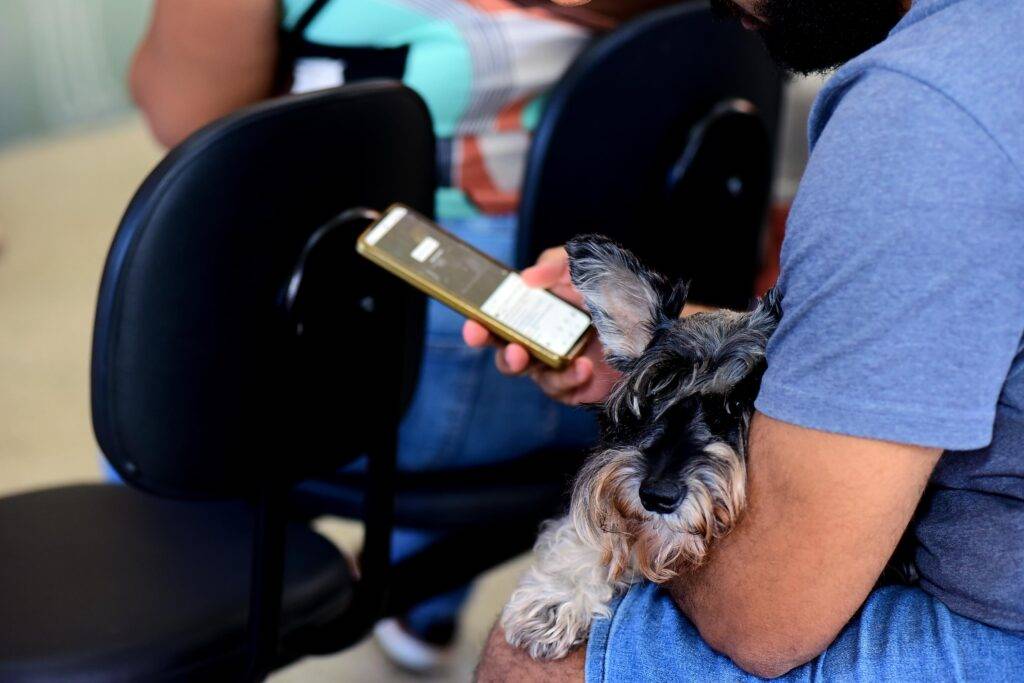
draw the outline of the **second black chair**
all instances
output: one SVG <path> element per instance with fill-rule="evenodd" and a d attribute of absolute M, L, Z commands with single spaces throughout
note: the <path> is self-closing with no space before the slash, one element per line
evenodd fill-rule
<path fill-rule="evenodd" d="M 771 186 L 783 74 L 767 57 L 759 38 L 735 22 L 715 19 L 704 2 L 686 2 L 643 15 L 596 43 L 575 62 L 551 94 L 531 147 L 519 216 L 519 266 L 530 265 L 544 248 L 565 243 L 577 233 L 600 232 L 622 243 L 665 274 L 692 279 L 691 298 L 706 304 L 743 309 L 750 303 L 759 262 L 762 230 Z"/>

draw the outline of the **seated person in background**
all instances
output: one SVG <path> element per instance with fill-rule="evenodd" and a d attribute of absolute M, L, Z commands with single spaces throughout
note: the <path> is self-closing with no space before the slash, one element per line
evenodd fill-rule
<path fill-rule="evenodd" d="M 1024 681 L 1024 144 L 1024 3 L 998 0 L 721 0 L 747 27 L 759 31 L 778 60 L 799 71 L 826 70 L 844 63 L 820 93 L 810 118 L 812 153 L 789 218 L 781 262 L 782 321 L 768 343 L 765 372 L 750 429 L 746 512 L 699 567 L 682 566 L 664 587 L 641 581 L 629 587 L 591 628 L 588 644 L 561 661 L 537 662 L 510 647 L 496 626 L 478 672 L 480 681 L 744 681 L 783 676 L 791 681 Z M 531 374 L 553 396 L 567 402 L 603 401 L 615 377 L 594 343 L 586 358 L 563 371 L 536 369 Z M 876 586 L 884 565 L 906 529 L 920 581 L 915 585 Z M 523 279 L 571 295 L 564 250 L 548 252 Z M 527 369 L 525 349 L 510 345 L 498 353 L 501 367 L 511 374 Z M 489 342 L 487 330 L 467 322 L 465 339 L 476 346 Z"/>
<path fill-rule="evenodd" d="M 540 1 L 480 0 L 283 0 L 157 0 L 148 32 L 136 52 L 130 77 L 132 93 L 158 140 L 170 147 L 209 121 L 280 92 L 316 90 L 366 78 L 398 78 L 421 95 L 430 109 L 438 144 L 437 218 L 447 229 L 500 261 L 512 263 L 516 238 L 515 209 L 531 130 L 538 119 L 544 95 L 594 34 L 663 0 L 596 0 L 596 9 L 566 8 Z M 461 317 L 433 300 L 428 309 L 425 356 L 416 396 L 400 428 L 398 466 L 407 470 L 455 468 L 511 459 L 543 447 L 585 448 L 595 440 L 596 428 L 590 415 L 551 403 L 525 378 L 512 383 L 500 377 L 487 355 L 460 343 Z M 469 587 L 429 600 L 398 620 L 379 624 L 376 636 L 386 652 L 406 667 L 424 670 L 437 666 L 453 639 L 457 613 Z M 435 534 L 398 529 L 393 543 L 396 560 L 408 555 L 436 540 Z"/>

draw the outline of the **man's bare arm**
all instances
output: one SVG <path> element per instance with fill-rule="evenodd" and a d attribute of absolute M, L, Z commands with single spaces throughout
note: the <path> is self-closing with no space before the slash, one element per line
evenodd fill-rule
<path fill-rule="evenodd" d="M 278 54 L 278 3 L 274 0 L 156 0 L 149 30 L 135 52 L 130 75 L 130 87 L 133 98 L 144 113 L 154 135 L 164 146 L 172 146 L 203 125 L 242 106 L 271 96 Z"/>
<path fill-rule="evenodd" d="M 941 450 L 849 437 L 801 428 L 758 414 L 752 426 L 748 475 L 748 507 L 733 533 L 714 546 L 707 562 L 698 570 L 681 573 L 669 588 L 677 602 L 712 648 L 726 655 L 744 670 L 767 678 L 780 675 L 822 653 L 865 600 L 909 522 Z"/>

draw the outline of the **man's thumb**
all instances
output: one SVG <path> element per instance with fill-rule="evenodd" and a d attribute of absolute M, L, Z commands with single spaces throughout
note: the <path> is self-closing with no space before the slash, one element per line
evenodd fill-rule
<path fill-rule="evenodd" d="M 541 262 L 522 271 L 521 273 L 524 283 L 531 287 L 538 287 L 549 288 L 559 283 L 565 270 L 565 262 L 553 261 Z"/>

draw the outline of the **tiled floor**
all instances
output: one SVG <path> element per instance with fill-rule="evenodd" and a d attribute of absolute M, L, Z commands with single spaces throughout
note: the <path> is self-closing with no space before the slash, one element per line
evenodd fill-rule
<path fill-rule="evenodd" d="M 105 253 L 119 218 L 133 191 L 161 155 L 135 119 L 112 126 L 0 152 L 0 495 L 54 484 L 98 479 L 97 456 L 89 422 L 88 401 L 88 361 L 96 291 Z M 491 572 L 480 580 L 465 611 L 455 666 L 447 675 L 430 679 L 406 677 L 391 668 L 370 641 L 335 656 L 304 660 L 273 676 L 274 683 L 428 680 L 467 681 L 489 627 L 523 568 L 524 558 Z M 359 538 L 356 525 L 334 522 L 323 525 L 323 531 L 342 545 L 351 546 Z"/>

